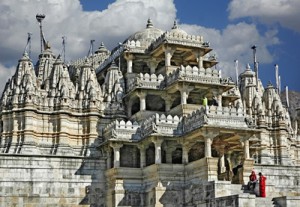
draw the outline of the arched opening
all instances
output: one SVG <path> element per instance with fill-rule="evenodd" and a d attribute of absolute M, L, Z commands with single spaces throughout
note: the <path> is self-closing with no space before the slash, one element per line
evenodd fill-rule
<path fill-rule="evenodd" d="M 135 97 L 132 102 L 131 111 L 131 113 L 132 115 L 140 111 L 140 101 L 138 97 Z"/>
<path fill-rule="evenodd" d="M 194 144 L 189 151 L 188 156 L 189 163 L 190 162 L 195 161 L 201 159 L 205 157 L 205 146 L 203 142 L 199 142 L 195 144 Z"/>
<path fill-rule="evenodd" d="M 146 150 L 146 166 L 147 166 L 151 165 L 155 163 L 155 147 L 153 143 L 151 143 Z"/>
<path fill-rule="evenodd" d="M 182 149 L 181 147 L 177 147 L 172 153 L 172 163 L 175 164 L 182 164 Z"/>
<path fill-rule="evenodd" d="M 179 93 L 177 98 L 173 101 L 171 108 L 173 108 L 181 104 L 181 99 L 179 91 L 178 93 Z"/>
<path fill-rule="evenodd" d="M 159 111 L 164 112 L 165 110 L 165 100 L 160 97 L 161 96 L 153 95 L 147 95 L 146 100 L 146 110 L 153 111 Z"/>

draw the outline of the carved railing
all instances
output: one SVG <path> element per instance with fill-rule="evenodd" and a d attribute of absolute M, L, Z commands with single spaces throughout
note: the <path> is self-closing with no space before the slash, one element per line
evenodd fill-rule
<path fill-rule="evenodd" d="M 140 139 L 138 131 L 139 126 L 137 122 L 133 122 L 133 123 L 130 121 L 125 122 L 124 120 L 118 121 L 117 119 L 109 124 L 104 128 L 104 138 L 107 140 L 136 140 Z"/>
<path fill-rule="evenodd" d="M 181 119 L 181 118 L 176 115 L 174 116 L 169 115 L 167 116 L 163 114 L 162 115 L 156 114 L 142 122 L 141 127 L 141 135 L 142 137 L 146 137 L 152 134 L 157 134 L 161 135 L 174 136 L 182 134 Z"/>
<path fill-rule="evenodd" d="M 200 128 L 206 124 L 207 124 L 207 117 L 205 113 L 205 109 L 204 108 L 200 108 L 199 110 L 192 112 L 193 113 L 189 115 L 184 118 L 183 125 L 183 132 L 186 133 L 190 132 L 196 129 Z"/>
<path fill-rule="evenodd" d="M 203 41 L 203 36 L 198 36 L 185 34 L 181 33 L 166 32 L 161 36 L 154 42 L 150 45 L 149 50 L 151 50 L 156 48 L 164 42 L 173 43 L 189 46 L 198 47 L 209 47 L 209 45 L 208 43 Z"/>
<path fill-rule="evenodd" d="M 141 47 L 141 42 L 137 40 L 138 41 L 130 40 L 132 41 L 127 41 L 125 45 L 128 47 Z"/>
<path fill-rule="evenodd" d="M 246 117 L 243 109 L 242 108 L 226 107 L 222 107 L 210 106 L 208 109 L 208 115 L 207 113 L 208 119 L 208 123 L 209 125 L 213 125 L 229 127 L 243 127 L 248 128 L 247 122 L 246 121 Z"/>
<path fill-rule="evenodd" d="M 242 108 L 236 109 L 237 108 L 221 107 L 211 106 L 209 107 L 208 108 L 206 113 L 204 108 L 200 108 L 200 109 L 185 117 L 184 121 L 183 122 L 183 132 L 186 133 L 202 127 L 205 125 L 216 126 L 224 127 L 228 127 L 232 128 L 233 127 L 245 128 L 252 127 L 248 125 L 246 117 L 243 109 Z"/>
<path fill-rule="evenodd" d="M 213 69 L 209 68 L 205 69 L 203 68 L 199 68 L 195 66 L 193 67 L 189 66 L 183 67 L 185 66 L 182 66 L 176 70 L 169 75 L 168 75 L 166 80 L 167 84 L 168 85 L 169 85 L 178 80 L 193 82 L 203 83 L 212 84 L 219 84 L 221 83 L 220 74 L 218 70 Z"/>
<path fill-rule="evenodd" d="M 147 73 L 145 74 L 140 73 L 140 74 L 133 78 L 129 79 L 128 78 L 127 87 L 127 92 L 131 91 L 137 88 L 152 89 L 160 89 L 164 87 L 164 78 L 161 74 L 157 75 L 155 74 L 151 74 L 151 75 Z"/>

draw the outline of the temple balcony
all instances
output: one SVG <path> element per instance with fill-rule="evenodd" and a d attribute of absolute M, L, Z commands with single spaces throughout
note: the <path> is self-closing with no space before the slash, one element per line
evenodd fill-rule
<path fill-rule="evenodd" d="M 145 120 L 146 118 L 154 116 L 156 114 L 161 114 L 159 115 L 166 113 L 164 112 L 158 111 L 142 110 L 143 111 L 139 111 L 131 116 L 130 119 L 130 120 L 138 122 Z"/>
<path fill-rule="evenodd" d="M 185 110 L 185 112 L 189 111 L 193 111 L 183 119 L 176 115 L 175 116 L 156 113 L 152 111 L 141 111 L 135 114 L 135 120 L 144 120 L 139 124 L 135 121 L 120 121 L 116 120 L 107 125 L 107 126 L 104 130 L 104 139 L 109 140 L 137 141 L 146 137 L 154 135 L 165 136 L 180 136 L 188 133 L 194 130 L 202 128 L 204 126 L 215 126 L 223 128 L 235 128 L 248 129 L 249 125 L 246 121 L 246 117 L 243 110 L 229 107 L 220 107 L 212 106 L 208 107 L 207 111 L 202 107 L 197 106 L 198 110 L 195 110 L 197 105 L 179 105 L 171 110 L 175 115 L 175 112 L 180 113 Z"/>
<path fill-rule="evenodd" d="M 169 110 L 168 113 L 174 116 L 175 115 L 181 116 L 185 116 L 192 113 L 194 111 L 198 110 L 202 107 L 204 106 L 199 106 L 199 104 L 181 104 L 177 105 L 177 106 Z"/>
<path fill-rule="evenodd" d="M 120 140 L 131 141 L 138 140 L 139 138 L 139 133 L 137 133 L 139 126 L 137 122 L 133 122 L 129 121 L 126 122 L 122 120 L 120 121 L 116 120 L 108 124 L 104 129 L 104 136 L 105 140 Z"/>
<path fill-rule="evenodd" d="M 141 137 L 145 137 L 156 134 L 162 136 L 173 136 L 180 135 L 182 134 L 181 119 L 181 118 L 175 115 L 176 116 L 167 115 L 169 116 L 156 114 L 148 118 L 141 123 Z"/>
<path fill-rule="evenodd" d="M 221 107 L 211 106 L 207 108 L 207 113 L 206 115 L 205 110 L 206 109 L 202 108 L 199 110 L 195 111 L 184 119 L 183 126 L 183 132 L 186 133 L 190 132 L 196 129 L 198 129 L 204 126 L 204 125 L 209 126 L 214 126 L 230 128 L 245 128 L 243 129 L 249 128 L 249 127 L 246 122 L 246 117 L 244 112 L 241 108 L 239 109 L 227 107 Z"/>
<path fill-rule="evenodd" d="M 164 88 L 165 83 L 164 82 L 164 76 L 160 74 L 161 75 L 151 74 L 151 75 L 147 73 L 145 74 L 141 73 L 133 77 L 131 77 L 127 82 L 127 93 L 134 90 L 139 88 L 146 89 L 160 89 Z"/>
<path fill-rule="evenodd" d="M 177 70 L 178 70 L 179 66 L 174 66 L 170 65 L 172 66 L 163 66 L 157 69 L 156 72 L 158 74 L 162 74 L 166 75 L 166 74 L 168 75 L 172 73 Z"/>
<path fill-rule="evenodd" d="M 208 84 L 215 84 L 220 85 L 221 83 L 221 77 L 219 71 L 214 69 L 209 68 L 205 69 L 203 68 L 199 68 L 195 66 L 193 67 L 189 66 L 183 67 L 185 66 L 180 66 L 182 67 L 178 68 L 167 76 L 166 78 L 166 82 L 167 86 L 168 86 L 179 80 L 180 81 L 184 81 L 197 83 Z"/>

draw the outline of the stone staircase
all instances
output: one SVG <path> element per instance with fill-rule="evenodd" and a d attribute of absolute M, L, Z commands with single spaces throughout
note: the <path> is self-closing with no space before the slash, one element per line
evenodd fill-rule
<path fill-rule="evenodd" d="M 232 195 L 239 194 L 249 194 L 256 195 L 254 191 L 252 190 L 248 190 L 247 185 L 235 184 L 231 184 L 230 186 L 230 190 Z M 277 205 L 273 204 L 272 197 L 268 197 L 264 198 L 260 197 L 256 197 L 255 200 L 255 207 L 277 207 Z"/>
<path fill-rule="evenodd" d="M 264 198 L 260 197 L 256 197 L 255 202 L 256 207 L 276 207 L 276 205 L 274 205 L 271 197 L 266 197 Z"/>

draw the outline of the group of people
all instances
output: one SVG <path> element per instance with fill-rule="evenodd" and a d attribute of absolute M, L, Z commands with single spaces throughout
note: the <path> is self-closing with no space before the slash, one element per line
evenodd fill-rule
<path fill-rule="evenodd" d="M 263 173 L 259 172 L 258 176 L 259 174 L 259 178 L 258 180 L 255 172 L 254 169 L 251 173 L 250 177 L 249 175 L 248 189 L 250 190 L 254 190 L 257 182 L 258 182 L 259 186 L 259 196 L 262 197 L 266 197 L 266 177 L 261 174 Z"/>

